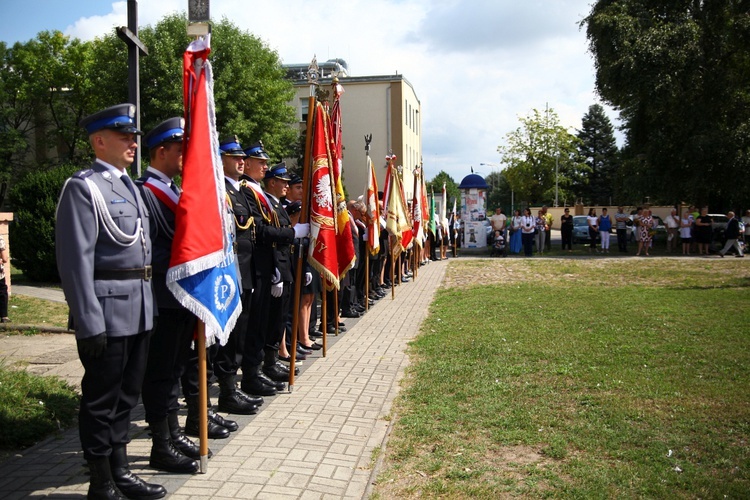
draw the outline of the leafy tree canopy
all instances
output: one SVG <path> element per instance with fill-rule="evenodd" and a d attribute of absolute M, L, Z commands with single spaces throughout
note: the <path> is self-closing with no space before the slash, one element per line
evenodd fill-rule
<path fill-rule="evenodd" d="M 446 192 L 449 206 L 446 208 L 449 212 L 454 199 L 460 203 L 460 190 L 458 189 L 458 185 L 449 174 L 442 170 L 431 180 L 426 182 L 426 186 L 428 197 L 433 191 L 436 197 L 440 197 L 442 194 L 442 188 L 444 183 L 446 186 Z"/>
<path fill-rule="evenodd" d="M 597 89 L 602 98 L 620 110 L 627 139 L 627 151 L 635 161 L 625 161 L 633 170 L 627 174 L 647 181 L 633 184 L 649 190 L 641 193 L 661 202 L 689 201 L 701 204 L 709 203 L 717 208 L 750 204 L 750 178 L 746 175 L 750 162 L 750 50 L 750 29 L 749 2 L 742 0 L 691 1 L 655 0 L 597 0 L 583 23 L 595 61 Z"/>
<path fill-rule="evenodd" d="M 590 167 L 578 158 L 578 145 L 580 140 L 559 123 L 559 119 L 554 109 L 549 109 L 544 112 L 534 109 L 530 115 L 520 118 L 521 126 L 506 135 L 506 144 L 498 147 L 505 168 L 503 174 L 515 195 L 517 206 L 522 202 L 531 205 L 554 204 L 556 189 L 559 204 L 566 200 L 570 203 L 579 195 L 574 189 L 588 182 L 587 176 L 591 171 Z"/>
<path fill-rule="evenodd" d="M 579 156 L 591 170 L 588 183 L 577 187 L 584 202 L 588 204 L 601 205 L 610 205 L 615 199 L 615 188 L 619 154 L 612 124 L 601 105 L 594 103 L 583 117 L 582 126 L 577 135 L 580 141 L 578 148 Z"/>

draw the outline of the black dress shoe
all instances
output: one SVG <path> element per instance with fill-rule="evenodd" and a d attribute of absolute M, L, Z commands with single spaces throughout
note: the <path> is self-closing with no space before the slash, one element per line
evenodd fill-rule
<path fill-rule="evenodd" d="M 309 337 L 312 338 L 322 338 L 323 336 L 322 331 L 316 330 L 317 331 L 309 332 Z"/>
<path fill-rule="evenodd" d="M 312 350 L 306 348 L 300 344 L 298 344 L 297 349 L 297 356 L 301 355 L 308 356 L 312 354 Z"/>
<path fill-rule="evenodd" d="M 173 445 L 184 455 L 194 460 L 198 460 L 201 458 L 199 445 L 192 441 L 184 434 L 181 431 L 180 433 L 171 437 Z M 212 458 L 213 454 L 209 448 L 208 453 L 208 458 Z"/>
<path fill-rule="evenodd" d="M 223 417 L 212 409 L 208 409 L 208 421 L 225 428 L 226 429 L 231 432 L 235 432 L 239 429 L 239 425 L 235 421 L 227 419 Z M 255 413 L 257 413 L 257 406 L 253 405 L 255 409 Z"/>
<path fill-rule="evenodd" d="M 113 447 L 110 457 L 111 477 L 116 486 L 123 495 L 131 499 L 157 499 L 166 496 L 167 492 L 163 486 L 146 482 L 130 471 L 125 446 Z"/>
<path fill-rule="evenodd" d="M 362 317 L 360 313 L 354 310 L 348 310 L 343 312 L 341 316 L 347 318 L 357 318 Z"/>
<path fill-rule="evenodd" d="M 309 349 L 315 351 L 320 350 L 322 349 L 322 345 L 315 342 L 312 342 L 310 346 L 302 346 L 306 349 Z"/>

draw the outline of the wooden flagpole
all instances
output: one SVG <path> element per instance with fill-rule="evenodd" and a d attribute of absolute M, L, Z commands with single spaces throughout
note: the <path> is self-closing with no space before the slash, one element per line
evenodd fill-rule
<path fill-rule="evenodd" d="M 199 443 L 200 465 L 200 473 L 203 474 L 207 473 L 208 459 L 208 401 L 207 378 L 206 355 L 205 323 L 198 319 L 196 328 L 197 336 L 198 366 L 199 396 L 198 395 L 199 425 Z"/>
<path fill-rule="evenodd" d="M 311 165 L 312 159 L 311 155 L 314 118 L 316 110 L 315 101 L 315 88 L 319 76 L 316 58 L 314 57 L 308 69 L 308 82 L 310 86 L 308 105 L 307 127 L 305 141 L 302 170 L 303 187 L 301 204 L 302 203 L 299 223 L 309 223 L 309 216 L 310 190 L 312 170 Z M 301 287 L 303 267 L 305 262 L 302 250 L 301 241 L 297 249 L 297 257 L 294 286 L 292 327 L 290 334 L 291 338 L 290 369 L 288 387 L 288 392 L 292 392 L 295 379 L 295 372 L 299 322 L 299 310 L 301 297 Z"/>
<path fill-rule="evenodd" d="M 369 272 L 370 250 L 370 242 L 366 240 L 365 251 L 365 312 L 369 312 L 369 291 L 370 283 Z M 370 134 L 365 136 L 365 145 L 366 161 L 365 163 L 367 172 L 366 179 L 365 195 L 366 197 L 365 202 L 369 209 L 369 191 L 370 175 L 369 162 L 370 144 L 373 136 Z M 368 234 L 368 240 L 372 236 Z"/>

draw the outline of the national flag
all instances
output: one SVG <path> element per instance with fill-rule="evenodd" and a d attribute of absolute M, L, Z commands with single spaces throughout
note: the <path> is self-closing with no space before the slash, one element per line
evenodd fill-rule
<path fill-rule="evenodd" d="M 330 139 L 332 143 L 331 147 L 334 194 L 336 209 L 336 242 L 338 265 L 338 278 L 342 280 L 347 271 L 353 267 L 356 261 L 356 255 L 353 243 L 351 223 L 342 182 L 343 162 L 342 123 L 340 103 L 340 97 L 343 92 L 343 87 L 337 83 L 334 88 L 334 101 L 331 111 L 331 126 L 332 132 Z"/>
<path fill-rule="evenodd" d="M 439 222 L 443 229 L 443 234 L 447 234 L 448 227 L 448 222 L 446 214 L 447 212 L 447 195 L 446 184 L 444 181 L 442 189 L 442 197 L 441 202 L 440 217 Z"/>
<path fill-rule="evenodd" d="M 334 197 L 332 179 L 332 160 L 329 148 L 330 126 L 328 115 L 321 104 L 317 103 L 314 112 L 314 130 L 307 132 L 313 134 L 312 140 L 313 146 L 313 166 L 311 186 L 310 219 L 310 241 L 308 263 L 315 269 L 323 275 L 328 289 L 339 288 L 339 281 L 336 236 L 336 208 L 333 201 Z"/>
<path fill-rule="evenodd" d="M 420 168 L 415 171 L 414 182 L 414 187 L 412 201 L 412 228 L 415 244 L 422 249 L 424 237 L 424 228 L 422 220 L 422 198 L 421 193 L 422 183 L 420 179 L 422 173 Z"/>
<path fill-rule="evenodd" d="M 430 201 L 429 218 L 429 230 L 437 237 L 435 222 L 435 200 L 434 191 L 431 191 Z"/>
<path fill-rule="evenodd" d="M 175 229 L 170 266 L 167 275 L 167 285 L 180 303 L 205 323 L 206 342 L 209 346 L 215 339 L 225 344 L 241 311 L 240 289 L 234 254 L 232 249 L 233 229 L 226 203 L 222 164 L 218 154 L 219 148 L 214 106 L 212 69 L 208 57 L 210 49 L 206 40 L 199 39 L 189 45 L 183 57 L 185 127 L 182 193 L 175 214 Z"/>
<path fill-rule="evenodd" d="M 368 181 L 365 189 L 364 198 L 368 223 L 367 228 L 367 244 L 371 254 L 375 255 L 379 252 L 380 246 L 380 210 L 378 200 L 378 189 L 377 180 L 373 164 L 369 154 L 367 157 Z"/>
<path fill-rule="evenodd" d="M 404 237 L 411 238 L 407 214 L 400 177 L 392 164 L 394 156 L 389 158 L 388 173 L 389 179 L 387 183 L 389 187 L 386 202 L 387 215 L 386 216 L 386 229 L 395 240 L 391 247 L 392 256 L 404 251 L 409 242 L 404 243 Z"/>

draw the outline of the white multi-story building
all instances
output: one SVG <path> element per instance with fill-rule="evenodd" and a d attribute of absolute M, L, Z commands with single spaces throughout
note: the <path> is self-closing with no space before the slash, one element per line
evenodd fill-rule
<path fill-rule="evenodd" d="M 379 187 L 382 191 L 385 175 L 386 155 L 395 154 L 397 158 L 395 165 L 403 165 L 405 192 L 409 200 L 413 189 L 413 171 L 420 163 L 422 155 L 421 125 L 421 104 L 411 83 L 402 74 L 358 77 L 349 76 L 346 62 L 338 58 L 319 64 L 321 72 L 320 88 L 331 91 L 333 77 L 337 76 L 344 90 L 341 100 L 344 157 L 343 162 L 343 182 L 348 197 L 353 200 L 364 192 L 366 181 L 365 135 L 372 135 L 370 155 L 376 170 Z M 306 126 L 309 95 L 309 87 L 306 77 L 308 65 L 286 65 L 289 77 L 293 82 L 297 92 L 294 105 L 297 110 L 297 115 L 302 131 Z"/>

